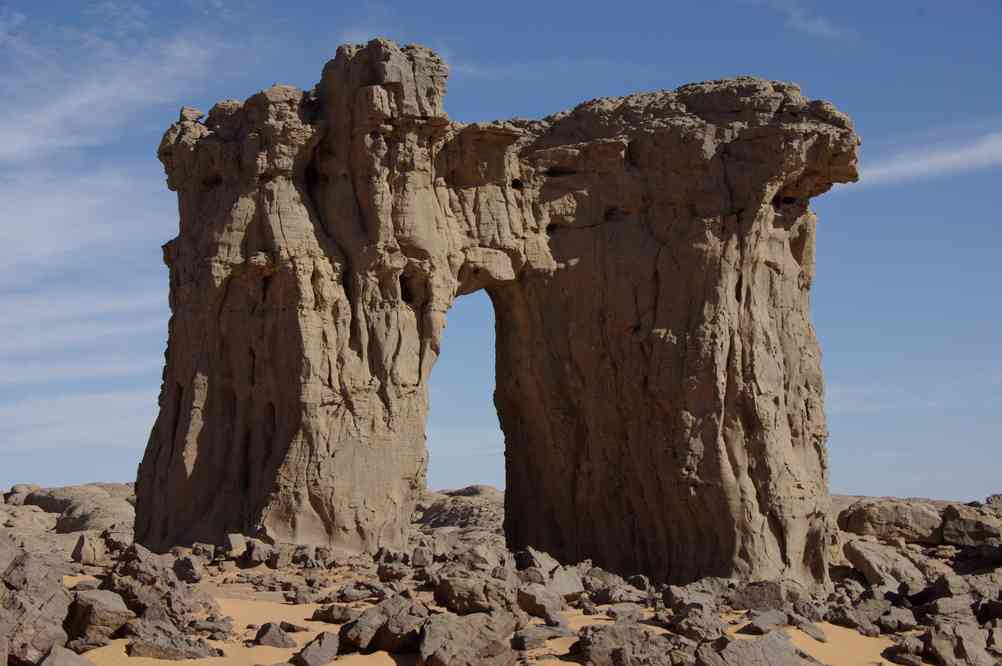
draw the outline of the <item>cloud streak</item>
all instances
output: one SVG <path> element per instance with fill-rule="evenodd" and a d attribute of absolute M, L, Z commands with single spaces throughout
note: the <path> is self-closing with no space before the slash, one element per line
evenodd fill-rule
<path fill-rule="evenodd" d="M 958 145 L 948 146 L 937 146 L 910 150 L 876 162 L 870 165 L 864 165 L 861 171 L 860 184 L 865 186 L 901 183 L 957 173 L 966 172 L 1002 165 L 1002 132 L 992 132 Z"/>
<path fill-rule="evenodd" d="M 878 413 L 886 411 L 940 409 L 947 408 L 947 402 L 940 399 L 916 395 L 899 387 L 876 385 L 850 385 L 833 383 L 827 387 L 826 394 L 827 410 L 832 414 L 854 415 Z"/>
<path fill-rule="evenodd" d="M 42 448 L 118 447 L 134 448 L 145 444 L 145 437 L 157 416 L 156 394 L 146 390 L 134 391 L 116 391 L 47 398 L 22 400 L 0 407 L 0 450 Z"/>
<path fill-rule="evenodd" d="M 143 42 L 141 46 L 129 48 L 107 41 L 97 32 L 74 32 L 64 43 L 50 44 L 36 42 L 28 35 L 15 35 L 0 28 L 0 36 L 10 54 L 5 70 L 13 74 L 0 89 L 11 96 L 17 89 L 19 102 L 0 109 L 0 166 L 40 159 L 58 150 L 98 145 L 112 137 L 132 115 L 152 105 L 172 101 L 187 86 L 208 76 L 216 53 L 214 47 L 192 35 L 176 35 L 165 39 Z M 65 48 L 80 55 L 67 61 L 58 57 Z"/>
<path fill-rule="evenodd" d="M 190 21 L 168 28 L 140 2 L 107 0 L 67 14 L 65 24 L 46 22 L 37 16 L 0 11 L 0 95 L 18 102 L 0 108 L 0 243 L 5 250 L 0 259 L 0 310 L 11 316 L 0 318 L 0 452 L 40 449 L 58 450 L 116 447 L 141 448 L 154 421 L 167 326 L 166 278 L 157 247 L 176 233 L 176 198 L 163 187 L 163 173 L 152 155 L 168 107 L 196 96 L 205 83 L 233 72 L 235 50 L 219 27 L 192 27 Z M 207 11 L 221 11 L 222 3 L 206 2 Z M 136 142 L 142 141 L 143 159 L 134 158 Z"/>
<path fill-rule="evenodd" d="M 855 36 L 851 31 L 838 25 L 816 11 L 807 3 L 801 0 L 765 0 L 764 5 L 784 16 L 788 28 L 810 36 L 830 40 L 846 40 L 851 39 Z"/>

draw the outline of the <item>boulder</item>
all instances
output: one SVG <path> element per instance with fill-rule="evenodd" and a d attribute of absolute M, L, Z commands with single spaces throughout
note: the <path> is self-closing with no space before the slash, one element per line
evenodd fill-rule
<path fill-rule="evenodd" d="M 952 545 L 963 547 L 998 546 L 1002 545 L 1002 519 L 996 514 L 972 507 L 961 505 L 950 505 L 943 511 L 943 542 Z"/>
<path fill-rule="evenodd" d="M 435 588 L 435 602 L 460 615 L 478 612 L 488 612 L 498 610 L 511 610 L 515 605 L 515 591 L 509 583 L 492 578 L 450 576 L 439 581 Z"/>
<path fill-rule="evenodd" d="M 419 650 L 419 666 L 513 666 L 518 660 L 517 654 L 511 649 L 509 638 L 515 629 L 516 623 L 514 616 L 506 613 L 476 613 L 463 616 L 444 613 L 431 616 L 421 628 Z"/>
<path fill-rule="evenodd" d="M 923 636 L 926 656 L 942 666 L 997 666 L 998 662 L 991 656 L 987 650 L 989 632 L 971 623 L 937 621 Z"/>
<path fill-rule="evenodd" d="M 636 664 L 647 666 L 674 666 L 673 650 L 677 649 L 670 639 L 659 635 L 642 625 L 627 623 L 619 623 L 605 626 L 588 626 L 581 631 L 580 638 L 572 651 L 576 653 L 584 663 L 593 666 L 620 666 Z"/>
<path fill-rule="evenodd" d="M 555 593 L 539 584 L 528 584 L 520 588 L 517 593 L 517 606 L 530 615 L 544 619 L 548 625 L 555 626 L 564 622 L 560 614 L 564 607 L 563 599 Z"/>
<path fill-rule="evenodd" d="M 296 643 L 281 626 L 279 622 L 269 622 L 262 625 L 258 630 L 253 641 L 257 645 L 281 648 L 286 648 L 297 647 Z"/>
<path fill-rule="evenodd" d="M 848 541 L 844 546 L 845 556 L 853 566 L 863 574 L 870 585 L 880 587 L 886 587 L 896 590 L 903 585 L 906 593 L 915 595 L 927 586 L 926 578 L 913 562 L 906 557 L 896 548 L 875 542 L 859 539 Z"/>
<path fill-rule="evenodd" d="M 35 491 L 40 489 L 41 487 L 35 484 L 15 484 L 8 492 L 4 494 L 4 503 L 13 506 L 19 506 L 24 505 L 26 498 Z"/>
<path fill-rule="evenodd" d="M 740 583 L 726 595 L 730 605 L 735 609 L 742 610 L 780 610 L 785 609 L 808 597 L 808 592 L 798 583 L 785 580 L 764 580 Z"/>
<path fill-rule="evenodd" d="M 337 633 L 322 632 L 312 640 L 291 658 L 290 662 L 296 666 L 325 666 L 336 659 L 339 649 L 339 639 Z"/>
<path fill-rule="evenodd" d="M 343 604 L 334 604 L 316 609 L 310 619 L 314 621 L 324 622 L 338 624 L 343 624 L 356 620 L 362 612 Z"/>
<path fill-rule="evenodd" d="M 72 651 L 60 646 L 54 646 L 49 652 L 47 656 L 40 662 L 39 666 L 93 666 L 92 662 Z"/>
<path fill-rule="evenodd" d="M 767 610 L 765 611 L 753 611 L 749 616 L 750 622 L 741 629 L 742 633 L 754 635 L 765 635 L 788 624 L 787 614 L 780 610 Z"/>
<path fill-rule="evenodd" d="M 4 634 L 7 640 L 8 659 L 14 663 L 38 663 L 55 647 L 64 645 L 69 637 L 62 626 L 69 609 L 71 597 L 64 587 L 58 569 L 41 557 L 18 548 L 0 534 L 0 625 L 6 625 Z"/>
<path fill-rule="evenodd" d="M 928 502 L 917 500 L 903 500 L 891 498 L 866 498 L 852 504 L 838 515 L 838 526 L 843 531 L 862 536 L 872 536 L 882 540 L 897 540 L 932 545 L 942 543 L 942 526 L 943 520 L 940 509 Z"/>
<path fill-rule="evenodd" d="M 727 628 L 714 608 L 707 608 L 697 604 L 693 604 L 677 610 L 670 620 L 669 630 L 693 641 L 703 642 L 716 640 L 725 634 Z"/>
<path fill-rule="evenodd" d="M 898 607 L 895 607 L 890 609 L 876 620 L 877 626 L 885 633 L 892 634 L 910 631 L 916 628 L 918 624 L 914 614 L 910 609 Z"/>
<path fill-rule="evenodd" d="M 105 562 L 107 555 L 104 541 L 92 534 L 88 533 L 84 533 L 78 538 L 71 555 L 73 561 L 85 565 L 97 565 Z"/>
<path fill-rule="evenodd" d="M 202 580 L 204 573 L 204 567 L 201 559 L 193 555 L 185 555 L 175 560 L 172 567 L 175 574 L 180 581 L 191 584 L 195 584 Z"/>
<path fill-rule="evenodd" d="M 135 513 L 133 505 L 124 499 L 113 497 L 76 501 L 70 504 L 59 516 L 55 528 L 58 533 L 71 533 L 83 531 L 91 531 L 98 532 L 120 524 L 130 524 L 134 522 Z"/>
<path fill-rule="evenodd" d="M 357 619 L 342 628 L 341 639 L 344 644 L 360 651 L 384 650 L 393 653 L 417 652 L 420 630 L 429 614 L 427 608 L 418 602 L 397 594 L 364 611 Z"/>
<path fill-rule="evenodd" d="M 572 631 L 563 627 L 554 627 L 533 625 L 517 630 L 513 635 L 511 643 L 512 647 L 516 650 L 530 650 L 540 648 L 544 646 L 548 640 L 575 635 Z"/>
<path fill-rule="evenodd" d="M 192 619 L 211 614 L 219 614 L 218 606 L 209 596 L 190 585 L 178 579 L 173 570 L 173 557 L 154 554 L 140 545 L 134 543 L 122 555 L 102 584 L 102 589 L 110 590 L 120 595 L 129 609 L 142 619 L 152 622 L 164 621 L 178 627 L 186 626 Z"/>
<path fill-rule="evenodd" d="M 696 653 L 696 666 L 804 666 L 811 664 L 822 666 L 819 662 L 794 646 L 784 632 L 772 632 L 765 637 L 747 640 L 725 638 L 715 642 L 701 645 Z"/>
<path fill-rule="evenodd" d="M 122 632 L 129 638 L 125 652 L 131 657 L 142 657 L 165 660 L 202 659 L 223 656 L 222 650 L 212 647 L 202 639 L 186 635 L 174 625 L 162 620 L 152 621 L 138 619 L 128 622 Z"/>
<path fill-rule="evenodd" d="M 89 647 L 96 647 L 108 644 L 115 633 L 136 616 L 127 607 L 120 595 L 107 590 L 76 591 L 65 625 L 69 638 Z"/>

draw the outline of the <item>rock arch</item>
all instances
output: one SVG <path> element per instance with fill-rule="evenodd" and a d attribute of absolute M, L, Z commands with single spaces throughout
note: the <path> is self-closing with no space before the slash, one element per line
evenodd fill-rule
<path fill-rule="evenodd" d="M 856 177 L 856 137 L 848 119 L 826 102 L 807 101 L 795 85 L 745 78 L 688 85 L 677 90 L 595 100 L 542 120 L 465 124 L 449 121 L 442 107 L 448 67 L 428 49 L 377 39 L 364 46 L 341 46 L 313 92 L 277 85 L 246 100 L 220 102 L 205 116 L 187 107 L 165 135 L 158 152 L 179 202 L 180 234 L 163 248 L 170 275 L 172 313 L 160 408 L 137 480 L 137 540 L 157 549 L 240 531 L 279 541 L 306 542 L 359 550 L 402 545 L 415 496 L 425 486 L 427 382 L 454 297 L 485 288 L 495 305 L 498 344 L 496 401 L 507 444 L 506 533 L 511 546 L 536 545 L 567 561 L 588 557 L 608 568 L 676 582 L 712 575 L 824 582 L 828 534 L 825 433 L 819 348 L 809 318 L 809 288 L 814 275 L 814 218 L 808 199 Z"/>

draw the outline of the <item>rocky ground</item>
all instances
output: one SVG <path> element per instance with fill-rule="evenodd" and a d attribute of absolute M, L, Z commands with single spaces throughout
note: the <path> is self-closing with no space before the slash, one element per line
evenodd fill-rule
<path fill-rule="evenodd" d="M 914 499 L 836 497 L 834 509 L 841 531 L 833 547 L 832 591 L 821 595 L 781 582 L 736 583 L 710 578 L 683 587 L 654 585 L 641 575 L 624 578 L 586 563 L 560 563 L 539 550 L 508 552 L 501 533 L 503 493 L 479 486 L 425 496 L 414 516 L 409 548 L 404 551 L 382 551 L 371 557 L 234 537 L 223 547 L 199 544 L 159 556 L 132 542 L 133 496 L 129 484 L 95 484 L 51 489 L 19 485 L 3 496 L 0 516 L 0 664 L 139 666 L 158 660 L 205 660 L 206 664 L 405 664 L 436 666 L 584 663 L 599 666 L 845 664 L 929 664 L 985 666 L 1002 663 L 1002 496 L 969 505 Z"/>

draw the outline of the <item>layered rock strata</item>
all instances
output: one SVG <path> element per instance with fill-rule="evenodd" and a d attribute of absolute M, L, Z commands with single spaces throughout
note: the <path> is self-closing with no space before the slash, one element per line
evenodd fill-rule
<path fill-rule="evenodd" d="M 511 548 L 533 545 L 570 562 L 589 557 L 606 568 L 684 582 L 706 575 L 790 579 L 813 585 L 827 581 L 825 558 L 833 525 L 828 517 L 826 438 L 819 348 L 809 316 L 816 222 L 808 201 L 838 182 L 856 181 L 856 138 L 849 119 L 826 102 L 808 101 L 793 84 L 746 78 L 689 85 L 675 90 L 595 100 L 542 120 L 465 124 L 450 121 L 442 108 L 448 67 L 428 49 L 375 40 L 364 46 L 341 46 L 313 92 L 277 85 L 242 102 L 220 102 L 206 115 L 187 107 L 165 135 L 158 153 L 179 201 L 180 235 L 165 246 L 172 312 L 160 409 L 137 480 L 136 539 L 158 550 L 195 541 L 221 543 L 227 531 L 358 551 L 401 546 L 415 499 L 425 484 L 427 385 L 453 299 L 484 288 L 495 306 L 497 340 L 496 404 L 506 439 L 507 480 L 505 532 Z"/>

